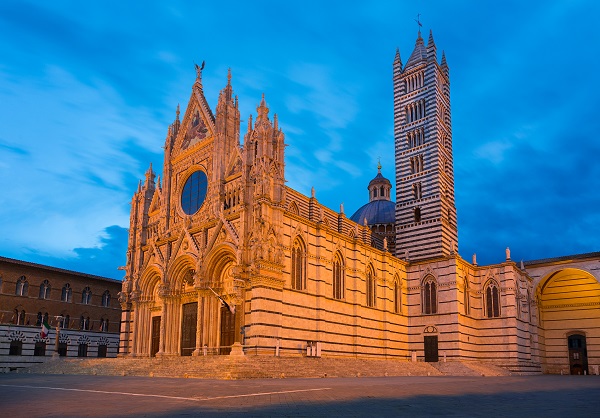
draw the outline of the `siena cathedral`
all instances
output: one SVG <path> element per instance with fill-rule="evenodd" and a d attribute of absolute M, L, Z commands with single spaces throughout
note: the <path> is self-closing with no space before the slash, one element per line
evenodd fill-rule
<path fill-rule="evenodd" d="M 440 61 L 431 32 L 426 44 L 419 31 L 414 49 L 405 64 L 397 50 L 393 63 L 395 174 L 395 203 L 391 195 L 392 185 L 380 168 L 368 186 L 369 201 L 351 216 L 321 205 L 313 193 L 308 197 L 285 185 L 285 135 L 262 97 L 254 118 L 249 118 L 242 145 L 240 134 L 240 115 L 229 72 L 214 113 L 203 94 L 202 67 L 198 67 L 189 102 L 182 117 L 179 110 L 166 135 L 162 176 L 158 177 L 150 166 L 132 199 L 126 273 L 119 298 L 122 308 L 121 357 L 229 355 L 310 356 L 379 358 L 433 362 L 445 360 L 486 361 L 520 372 L 597 373 L 600 362 L 600 252 L 515 263 L 507 247 L 504 263 L 478 266 L 474 255 L 470 263 L 459 256 L 454 184 L 449 67 L 442 52 Z"/>

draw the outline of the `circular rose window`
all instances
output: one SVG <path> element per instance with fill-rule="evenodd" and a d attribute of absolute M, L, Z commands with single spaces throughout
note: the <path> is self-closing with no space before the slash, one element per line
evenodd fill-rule
<path fill-rule="evenodd" d="M 181 205 L 184 212 L 188 215 L 192 215 L 197 212 L 205 200 L 207 188 L 207 179 L 206 174 L 202 171 L 194 171 L 188 178 L 183 188 L 181 199 Z"/>

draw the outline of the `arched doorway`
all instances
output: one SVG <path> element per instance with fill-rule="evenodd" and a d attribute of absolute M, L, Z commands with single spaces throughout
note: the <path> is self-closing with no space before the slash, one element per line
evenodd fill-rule
<path fill-rule="evenodd" d="M 600 344 L 593 341 L 600 341 L 600 310 L 597 305 L 600 298 L 600 282 L 589 272 L 579 268 L 564 268 L 548 274 L 540 282 L 537 288 L 539 334 L 542 347 L 544 347 L 544 368 L 547 373 L 559 373 L 582 374 L 588 371 L 588 359 L 596 357 L 600 354 Z"/>

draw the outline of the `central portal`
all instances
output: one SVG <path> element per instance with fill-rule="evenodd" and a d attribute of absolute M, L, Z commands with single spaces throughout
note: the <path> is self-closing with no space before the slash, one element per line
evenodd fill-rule
<path fill-rule="evenodd" d="M 181 356 L 191 356 L 196 347 L 196 335 L 197 317 L 198 305 L 197 302 L 183 304 L 182 312 L 181 333 Z"/>
<path fill-rule="evenodd" d="M 232 314 L 227 307 L 223 306 L 221 309 L 221 324 L 220 343 L 220 347 L 219 354 L 224 355 L 230 354 L 231 350 L 231 347 L 235 341 L 235 314 Z"/>

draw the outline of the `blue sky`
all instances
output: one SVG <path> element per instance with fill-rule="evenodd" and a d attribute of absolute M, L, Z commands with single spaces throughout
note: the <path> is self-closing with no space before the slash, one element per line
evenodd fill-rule
<path fill-rule="evenodd" d="M 390 71 L 397 46 L 405 63 L 413 48 L 417 34 L 416 15 L 420 13 L 425 39 L 431 28 L 440 54 L 444 49 L 450 68 L 456 196 L 459 225 L 459 252 L 467 261 L 476 252 L 479 264 L 501 262 L 508 245 L 515 260 L 544 258 L 600 250 L 599 136 L 600 128 L 600 62 L 598 26 L 600 3 L 593 1 L 305 1 L 301 2 L 115 1 L 72 1 L 36 2 L 0 1 L 0 255 L 120 279 L 125 258 L 130 199 L 150 162 L 160 169 L 164 140 L 178 103 L 186 107 L 195 77 L 194 62 L 206 61 L 203 79 L 206 96 L 214 111 L 219 90 L 226 84 L 227 68 L 231 67 L 234 92 L 239 96 L 243 135 L 249 114 L 255 115 L 262 92 L 286 135 L 286 174 L 288 185 L 308 195 L 314 185 L 318 200 L 334 210 L 343 202 L 348 216 L 368 200 L 366 185 L 375 175 L 379 157 L 386 177 L 394 180 L 392 84 Z"/>

